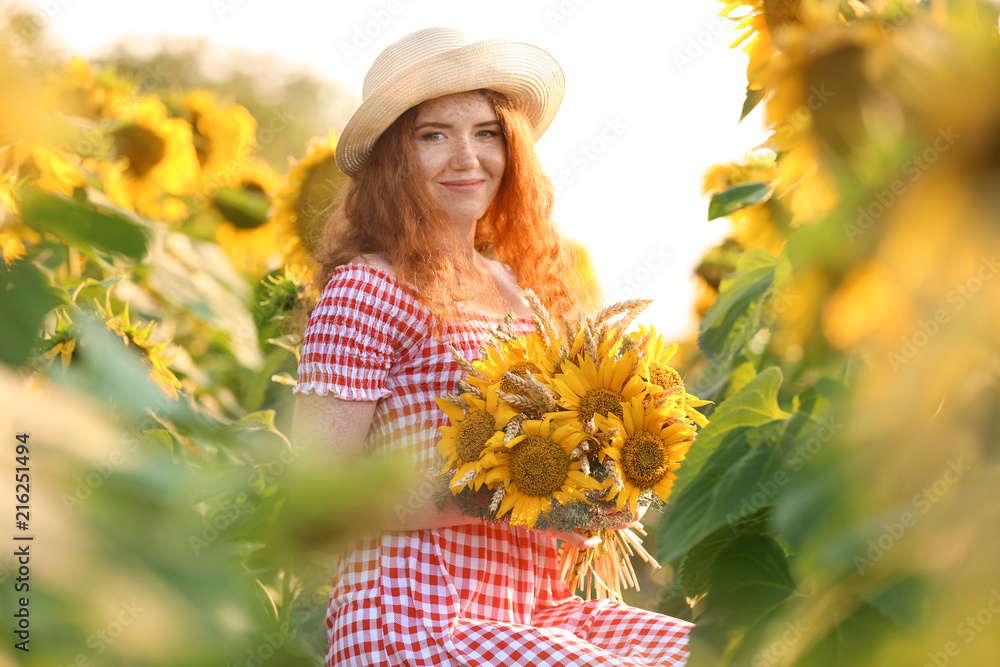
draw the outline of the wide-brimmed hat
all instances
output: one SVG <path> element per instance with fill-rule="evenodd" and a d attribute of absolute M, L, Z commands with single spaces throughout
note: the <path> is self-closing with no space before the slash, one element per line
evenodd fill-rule
<path fill-rule="evenodd" d="M 540 137 L 552 121 L 561 103 L 565 82 L 562 69 L 550 54 L 535 45 L 497 38 L 477 41 L 459 30 L 438 27 L 425 29 L 408 34 L 382 51 L 364 79 L 361 104 L 350 119 L 337 142 L 335 156 L 338 167 L 347 175 L 354 176 L 365 162 L 379 136 L 406 110 L 424 101 L 449 94 L 485 88 L 505 94 L 526 113 L 534 129 L 534 139 Z"/>

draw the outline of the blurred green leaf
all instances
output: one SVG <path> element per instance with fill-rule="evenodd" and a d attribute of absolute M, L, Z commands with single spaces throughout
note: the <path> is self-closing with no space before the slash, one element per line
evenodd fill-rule
<path fill-rule="evenodd" d="M 765 511 L 750 521 L 723 527 L 690 551 L 682 565 L 682 578 L 685 595 L 689 598 L 699 598 L 700 612 L 696 621 L 702 625 L 710 623 L 720 626 L 730 638 L 742 635 L 746 628 L 754 624 L 778 607 L 795 591 L 796 585 L 789 569 L 787 557 L 768 529 Z"/>
<path fill-rule="evenodd" d="M 740 122 L 766 97 L 766 91 L 764 88 L 752 89 L 748 88 L 746 92 L 746 97 L 741 111 Z"/>
<path fill-rule="evenodd" d="M 710 360 L 725 364 L 752 339 L 762 325 L 765 301 L 774 289 L 776 282 L 783 280 L 788 270 L 787 263 L 762 250 L 750 250 L 741 256 L 735 271 L 722 281 L 719 296 L 708 311 L 701 323 L 698 341 L 700 348 Z"/>
<path fill-rule="evenodd" d="M 260 410 L 249 413 L 240 418 L 234 425 L 235 427 L 254 428 L 264 427 L 269 430 L 276 430 L 274 422 L 275 410 Z"/>
<path fill-rule="evenodd" d="M 93 248 L 126 256 L 139 261 L 146 255 L 149 237 L 136 221 L 122 214 L 98 205 L 79 201 L 62 195 L 47 193 L 29 188 L 22 197 L 22 217 L 25 222 L 38 230 L 53 233 L 89 255 Z"/>
<path fill-rule="evenodd" d="M 711 422 L 699 434 L 678 471 L 673 492 L 675 496 L 687 486 L 701 471 L 707 461 L 731 431 L 738 428 L 761 425 L 770 421 L 784 418 L 789 415 L 778 406 L 777 395 L 782 382 L 782 374 L 779 368 L 771 367 L 744 384 L 740 390 L 718 405 L 712 415 Z"/>
<path fill-rule="evenodd" d="M 755 181 L 734 185 L 713 195 L 709 203 L 708 220 L 712 220 L 729 215 L 743 208 L 763 202 L 771 196 L 773 189 L 766 181 Z"/>
<path fill-rule="evenodd" d="M 252 229 L 260 226 L 267 222 L 270 202 L 267 196 L 261 193 L 240 189 L 222 187 L 213 192 L 213 203 L 217 210 L 230 222 L 237 227 L 243 229 Z"/>
<path fill-rule="evenodd" d="M 732 525 L 767 505 L 774 504 L 791 477 L 784 467 L 798 442 L 817 426 L 803 414 L 793 414 L 790 418 L 768 422 L 756 427 L 743 426 L 729 430 L 723 435 L 718 447 L 695 478 L 679 493 L 672 497 L 664 512 L 661 525 L 665 527 L 658 535 L 658 552 L 660 560 L 669 562 L 680 556 L 715 530 L 727 524 Z"/>
<path fill-rule="evenodd" d="M 928 589 L 928 581 L 920 576 L 910 576 L 873 595 L 865 595 L 868 603 L 899 625 L 912 630 L 916 630 L 925 611 L 925 599 Z"/>
<path fill-rule="evenodd" d="M 4 286 L 0 294 L 0 361 L 15 367 L 23 364 L 28 358 L 41 329 L 45 315 L 60 302 L 53 292 L 45 275 L 29 261 L 22 260 L 15 263 L 8 269 L 4 270 Z"/>
<path fill-rule="evenodd" d="M 239 364 L 257 372 L 263 367 L 264 360 L 259 348 L 257 332 L 248 307 L 252 290 L 235 271 L 222 249 L 215 243 L 197 240 L 184 234 L 168 232 L 161 247 L 155 247 L 148 260 L 151 269 L 147 283 L 150 289 L 162 298 L 173 312 L 182 312 L 194 315 L 210 326 L 219 343 L 230 349 Z"/>

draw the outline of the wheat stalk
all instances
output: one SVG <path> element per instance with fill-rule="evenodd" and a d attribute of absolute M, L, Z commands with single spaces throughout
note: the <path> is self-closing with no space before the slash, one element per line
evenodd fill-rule
<path fill-rule="evenodd" d="M 481 372 L 458 351 L 455 347 L 448 343 L 448 347 L 452 354 L 454 359 L 465 372 L 471 377 L 487 380 L 489 379 Z"/>
<path fill-rule="evenodd" d="M 495 515 L 506 493 L 505 485 L 501 484 L 496 490 L 493 495 L 489 506 L 489 510 L 491 514 Z"/>
<path fill-rule="evenodd" d="M 604 467 L 611 478 L 615 487 L 618 491 L 622 491 L 624 489 L 624 485 L 618 471 L 613 459 L 609 458 L 605 461 Z"/>
<path fill-rule="evenodd" d="M 533 290 L 529 289 L 524 289 L 523 294 L 525 299 L 534 312 L 533 318 L 536 328 L 543 339 L 551 339 L 557 337 L 555 327 L 547 310 L 543 305 Z"/>
<path fill-rule="evenodd" d="M 463 380 L 459 380 L 456 384 L 462 393 L 469 393 L 481 400 L 487 400 L 481 389 Z"/>
<path fill-rule="evenodd" d="M 503 400 L 513 407 L 523 412 L 528 412 L 535 413 L 540 412 L 539 407 L 534 401 L 527 397 L 518 394 L 514 394 L 498 391 L 498 396 Z"/>
<path fill-rule="evenodd" d="M 652 303 L 652 299 L 635 299 L 631 300 L 625 300 L 609 305 L 599 312 L 594 319 L 594 324 L 599 325 L 616 316 L 640 307 L 643 309 Z"/>
<path fill-rule="evenodd" d="M 468 409 L 468 405 L 464 399 L 463 400 L 459 394 L 450 393 L 442 394 L 441 398 L 446 401 L 464 410 Z"/>
<path fill-rule="evenodd" d="M 504 428 L 504 442 L 505 444 L 516 438 L 521 427 L 524 418 L 519 415 L 510 419 Z"/>

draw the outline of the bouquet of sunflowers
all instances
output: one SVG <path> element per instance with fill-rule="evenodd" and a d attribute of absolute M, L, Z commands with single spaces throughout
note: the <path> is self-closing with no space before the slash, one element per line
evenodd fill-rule
<path fill-rule="evenodd" d="M 656 330 L 640 325 L 635 332 L 627 330 L 651 300 L 630 300 L 611 305 L 592 318 L 582 316 L 574 323 L 564 319 L 559 329 L 531 290 L 524 293 L 532 308 L 535 330 L 520 336 L 513 330 L 510 314 L 480 351 L 481 358 L 470 362 L 452 349 L 465 373 L 455 393 L 435 399 L 450 419 L 439 443 L 451 489 L 464 513 L 493 521 L 600 537 L 601 545 L 585 551 L 563 542 L 559 553 L 561 574 L 571 590 L 583 590 L 590 596 L 620 598 L 622 587 L 639 587 L 629 558 L 636 554 L 656 567 L 660 567 L 641 546 L 642 524 L 633 521 L 638 507 L 667 502 L 677 471 L 696 435 L 696 428 L 708 422 L 695 408 L 707 404 L 686 392 L 679 374 L 669 365 L 678 345 L 668 345 Z"/>

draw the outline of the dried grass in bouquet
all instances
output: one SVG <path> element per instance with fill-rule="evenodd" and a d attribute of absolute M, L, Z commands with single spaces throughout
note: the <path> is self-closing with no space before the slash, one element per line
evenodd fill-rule
<path fill-rule="evenodd" d="M 439 443 L 452 491 L 464 513 L 487 520 L 601 537 L 601 545 L 583 551 L 564 542 L 560 549 L 560 570 L 567 586 L 588 596 L 621 599 L 621 589 L 639 586 L 630 558 L 637 555 L 655 567 L 660 567 L 642 546 L 643 525 L 635 520 L 640 507 L 667 502 L 681 462 L 706 419 L 695 408 L 707 403 L 687 393 L 679 375 L 669 364 L 678 346 L 668 344 L 655 329 L 643 326 L 627 331 L 651 300 L 624 301 L 605 308 L 593 318 L 581 317 L 574 323 L 564 320 L 558 329 L 530 289 L 524 294 L 533 311 L 534 331 L 520 336 L 513 331 L 511 315 L 481 350 L 481 359 L 470 361 L 453 351 L 465 374 L 455 393 L 436 399 L 449 418 Z"/>

